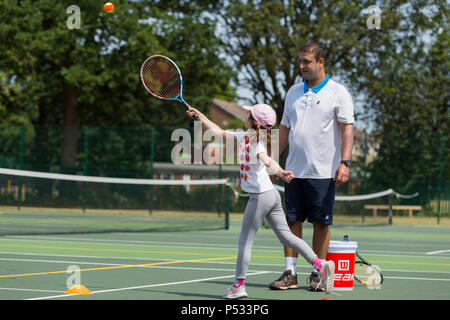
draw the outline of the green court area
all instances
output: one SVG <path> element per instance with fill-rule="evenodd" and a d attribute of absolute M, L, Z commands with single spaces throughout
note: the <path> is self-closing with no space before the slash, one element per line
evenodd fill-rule
<path fill-rule="evenodd" d="M 233 282 L 240 223 L 240 218 L 232 218 L 230 230 L 180 230 L 161 232 L 115 232 L 75 234 L 5 235 L 0 238 L 0 300 L 74 300 L 220 300 L 229 285 Z M 336 291 L 331 294 L 308 292 L 306 279 L 311 269 L 303 259 L 299 262 L 299 289 L 282 291 L 269 290 L 268 284 L 280 276 L 284 267 L 284 259 L 282 247 L 271 230 L 263 228 L 258 232 L 252 253 L 252 260 L 246 283 L 249 296 L 246 300 L 319 300 L 326 297 L 335 300 L 446 300 L 450 298 L 450 226 L 337 224 L 332 227 L 331 240 L 341 240 L 346 233 L 358 244 L 358 251 L 372 263 L 380 267 L 385 279 L 380 288 L 369 288 L 356 282 L 352 291 Z M 88 295 L 65 294 L 69 284 L 76 284 L 76 279 L 92 293 Z M 311 244 L 312 228 L 305 224 L 304 239 Z M 68 268 L 80 269 L 78 273 L 67 273 Z"/>

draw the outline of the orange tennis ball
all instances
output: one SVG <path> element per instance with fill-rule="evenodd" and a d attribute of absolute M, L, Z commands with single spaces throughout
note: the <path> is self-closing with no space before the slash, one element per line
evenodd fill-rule
<path fill-rule="evenodd" d="M 104 10 L 109 13 L 113 12 L 114 10 L 114 4 L 110 2 L 107 2 L 104 6 Z"/>

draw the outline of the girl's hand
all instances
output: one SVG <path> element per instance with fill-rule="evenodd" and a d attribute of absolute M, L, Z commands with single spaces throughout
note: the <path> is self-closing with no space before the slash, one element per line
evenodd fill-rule
<path fill-rule="evenodd" d="M 279 175 L 285 182 L 290 183 L 291 181 L 294 177 L 294 175 L 292 171 L 288 171 L 282 170 L 280 174 Z"/>
<path fill-rule="evenodd" d="M 194 112 L 198 117 L 199 119 L 202 114 L 202 113 L 196 109 L 192 107 L 186 111 L 186 113 L 189 117 L 194 119 Z"/>
<path fill-rule="evenodd" d="M 275 174 L 270 174 L 269 176 L 272 182 L 272 183 L 276 183 L 279 179 L 279 177 Z"/>

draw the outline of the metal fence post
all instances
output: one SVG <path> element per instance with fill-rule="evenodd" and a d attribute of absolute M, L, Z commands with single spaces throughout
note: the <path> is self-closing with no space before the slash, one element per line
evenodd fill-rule
<path fill-rule="evenodd" d="M 367 170 L 367 158 L 368 148 L 367 133 L 368 132 L 364 131 L 364 138 L 363 157 L 363 167 L 362 186 L 362 194 L 365 194 L 366 190 Z"/>

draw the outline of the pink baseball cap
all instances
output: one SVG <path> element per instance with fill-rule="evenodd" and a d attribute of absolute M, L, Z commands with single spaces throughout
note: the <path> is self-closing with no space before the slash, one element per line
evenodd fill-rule
<path fill-rule="evenodd" d="M 275 125 L 276 121 L 276 113 L 272 107 L 266 104 L 256 104 L 252 106 L 241 106 L 245 109 L 250 111 L 254 119 L 262 126 L 266 129 L 270 129 Z"/>

